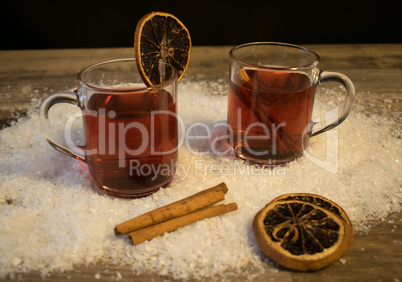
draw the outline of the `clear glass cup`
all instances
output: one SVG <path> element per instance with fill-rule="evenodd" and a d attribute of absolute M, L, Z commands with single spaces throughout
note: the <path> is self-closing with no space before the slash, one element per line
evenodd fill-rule
<path fill-rule="evenodd" d="M 278 165 L 286 163 L 300 157 L 307 146 L 311 136 L 317 135 L 335 127 L 344 121 L 350 112 L 356 89 L 350 79 L 341 73 L 324 71 L 319 69 L 320 57 L 313 51 L 306 48 L 290 44 L 271 42 L 256 42 L 236 46 L 230 52 L 230 68 L 228 110 L 228 122 L 230 133 L 230 145 L 236 156 L 251 163 L 263 165 Z M 346 96 L 342 112 L 337 119 L 331 122 L 321 129 L 313 129 L 312 116 L 316 86 L 329 81 L 340 82 L 346 89 Z"/>
<path fill-rule="evenodd" d="M 161 84 L 150 87 L 145 85 L 137 69 L 135 59 L 119 59 L 97 63 L 82 70 L 78 75 L 77 80 L 78 85 L 76 90 L 58 92 L 49 96 L 42 102 L 39 112 L 42 133 L 47 140 L 56 150 L 86 163 L 93 179 L 99 188 L 107 194 L 117 197 L 138 197 L 148 195 L 169 184 L 174 174 L 177 159 L 178 145 L 178 122 L 176 114 L 177 92 L 177 71 L 170 65 L 159 62 L 160 72 L 168 75 Z M 80 107 L 84 130 L 85 146 L 77 146 L 59 138 L 53 132 L 49 116 L 49 111 L 52 106 L 59 103 L 69 103 Z"/>

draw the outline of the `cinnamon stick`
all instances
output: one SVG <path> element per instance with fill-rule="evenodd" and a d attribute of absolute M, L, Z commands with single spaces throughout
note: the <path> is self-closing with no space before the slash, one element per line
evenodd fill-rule
<path fill-rule="evenodd" d="M 221 183 L 215 186 L 197 193 L 193 195 L 170 204 L 156 209 L 124 222 L 116 225 L 114 230 L 116 237 L 142 228 L 160 223 L 178 217 L 191 213 L 223 200 L 228 189 L 225 183 Z"/>
<path fill-rule="evenodd" d="M 192 213 L 188 214 L 154 225 L 141 229 L 132 232 L 128 235 L 133 244 L 137 245 L 143 242 L 151 239 L 163 234 L 177 229 L 184 226 L 198 221 L 203 219 L 208 218 L 226 213 L 237 209 L 237 203 L 231 203 L 229 204 L 223 204 L 206 208 Z"/>

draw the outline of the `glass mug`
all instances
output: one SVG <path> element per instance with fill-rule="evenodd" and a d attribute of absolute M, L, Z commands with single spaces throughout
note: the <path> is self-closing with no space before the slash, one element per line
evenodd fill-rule
<path fill-rule="evenodd" d="M 136 66 L 135 59 L 117 59 L 98 63 L 86 68 L 79 73 L 77 79 L 78 86 L 76 90 L 59 92 L 49 96 L 42 102 L 39 112 L 42 133 L 49 143 L 57 150 L 86 163 L 92 177 L 100 189 L 111 196 L 131 198 L 144 196 L 154 192 L 170 183 L 174 174 L 177 159 L 178 143 L 178 122 L 176 114 L 177 90 L 177 72 L 175 68 L 162 62 L 158 62 L 160 73 L 166 75 L 160 84 L 150 87 L 145 86 Z M 81 110 L 84 130 L 85 146 L 63 145 L 57 141 L 52 130 L 49 118 L 49 108 L 58 103 L 68 103 L 78 106 Z"/>
<path fill-rule="evenodd" d="M 354 86 L 350 79 L 341 73 L 322 71 L 318 68 L 320 58 L 315 52 L 303 47 L 284 43 L 266 42 L 256 42 L 236 46 L 230 52 L 230 70 L 228 108 L 228 123 L 230 131 L 230 145 L 236 156 L 251 163 L 263 165 L 278 165 L 286 163 L 300 157 L 307 146 L 310 137 L 317 135 L 335 127 L 344 121 L 350 112 L 355 92 Z M 343 111 L 336 120 L 319 130 L 315 130 L 311 121 L 315 94 L 316 85 L 330 81 L 338 82 L 346 87 L 346 96 Z"/>

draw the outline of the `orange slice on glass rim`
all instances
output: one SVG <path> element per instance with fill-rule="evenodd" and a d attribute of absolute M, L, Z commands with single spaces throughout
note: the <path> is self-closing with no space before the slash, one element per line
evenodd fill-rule
<path fill-rule="evenodd" d="M 353 240 L 353 232 L 351 226 L 342 217 L 323 207 L 317 205 L 308 201 L 292 199 L 286 199 L 286 197 L 281 197 L 273 200 L 257 213 L 253 222 L 253 229 L 257 242 L 264 253 L 271 259 L 286 268 L 301 271 L 314 271 L 324 268 L 338 260 L 346 253 Z M 314 195 L 319 198 L 320 196 Z"/>
<path fill-rule="evenodd" d="M 181 80 L 188 66 L 190 58 L 192 44 L 189 32 L 183 23 L 172 14 L 164 12 L 152 12 L 142 17 L 136 26 L 134 42 L 134 48 L 137 67 L 146 85 L 151 86 L 159 84 L 165 80 L 165 76 L 170 78 L 170 75 L 163 72 L 167 71 L 159 67 L 159 60 L 171 65 L 178 71 L 178 82 Z"/>

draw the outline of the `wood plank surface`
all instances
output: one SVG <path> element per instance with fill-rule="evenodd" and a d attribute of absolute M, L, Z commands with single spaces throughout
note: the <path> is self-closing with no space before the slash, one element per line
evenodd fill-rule
<path fill-rule="evenodd" d="M 7 126 L 19 115 L 24 115 L 32 99 L 37 98 L 41 99 L 55 91 L 74 88 L 77 73 L 86 66 L 103 60 L 128 57 L 133 57 L 133 50 L 129 48 L 110 49 L 39 50 L 0 51 L 0 128 Z M 338 262 L 323 270 L 312 273 L 304 273 L 287 271 L 267 265 L 267 270 L 264 274 L 254 277 L 246 271 L 240 276 L 230 277 L 230 281 L 243 281 L 247 279 L 251 281 L 393 281 L 402 281 L 402 213 L 393 214 L 379 222 L 367 233 L 355 234 L 355 240 L 342 262 Z M 316 45 L 308 46 L 321 55 L 321 66 L 323 70 L 339 71 L 349 76 L 354 83 L 358 94 L 355 102 L 371 106 L 375 112 L 385 107 L 391 108 L 395 112 L 402 112 L 402 44 L 377 44 L 375 45 Z M 193 47 L 191 63 L 184 79 L 205 80 L 227 80 L 229 67 L 229 47 Z M 162 277 L 145 274 L 138 276 L 132 274 L 129 266 L 111 266 L 100 263 L 93 266 L 77 266 L 74 270 L 62 273 L 54 273 L 48 280 L 55 281 L 165 281 L 171 277 Z M 36 272 L 22 275 L 23 281 L 44 281 Z"/>

